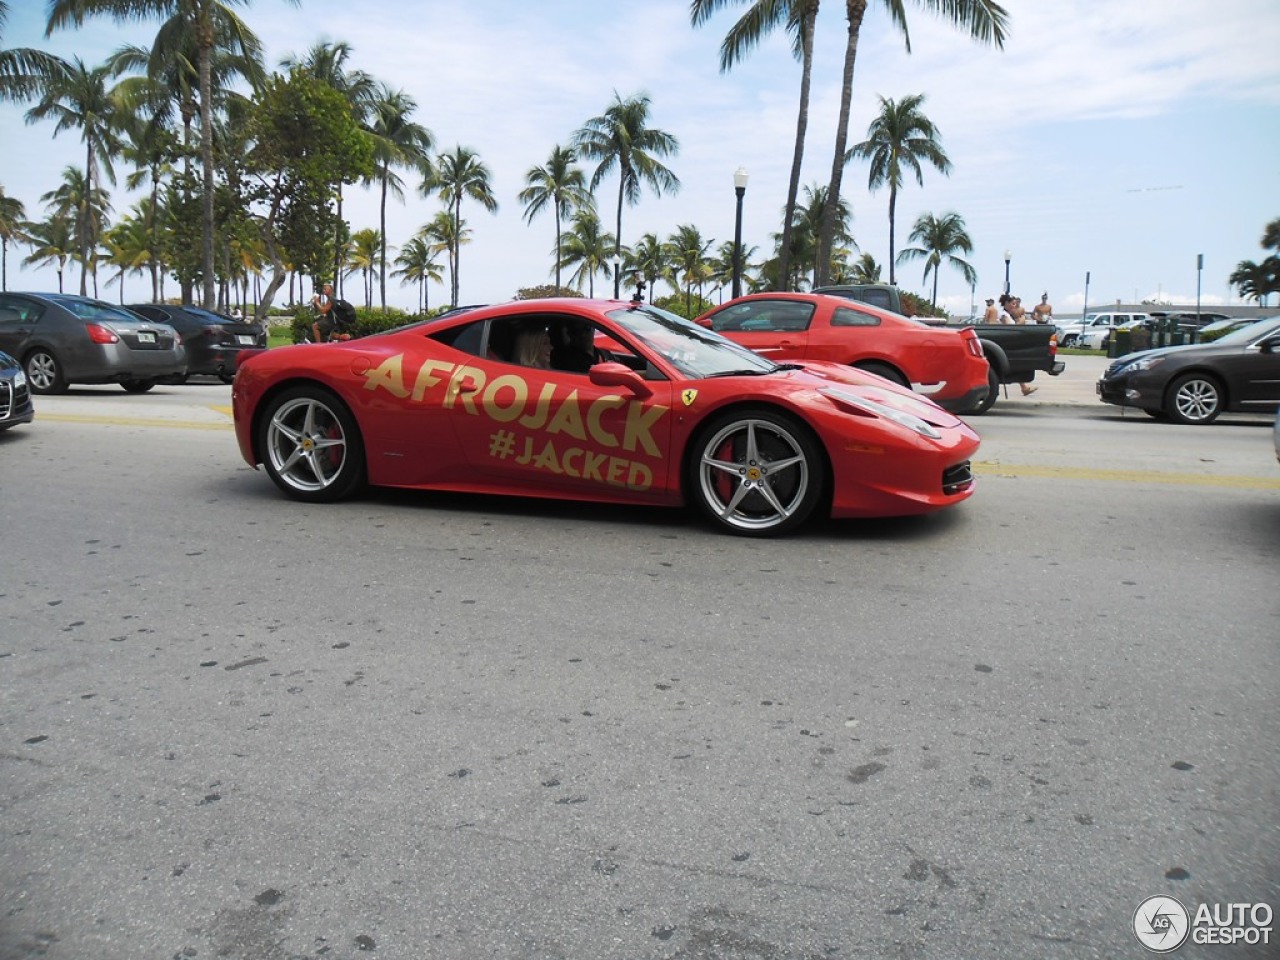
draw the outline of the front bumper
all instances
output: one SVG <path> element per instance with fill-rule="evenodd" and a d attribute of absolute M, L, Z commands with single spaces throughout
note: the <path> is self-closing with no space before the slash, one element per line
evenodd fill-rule
<path fill-rule="evenodd" d="M 12 380 L 0 380 L 0 430 L 5 430 L 11 427 L 32 422 L 34 415 L 34 408 L 30 388 L 26 386 L 15 390 Z"/>

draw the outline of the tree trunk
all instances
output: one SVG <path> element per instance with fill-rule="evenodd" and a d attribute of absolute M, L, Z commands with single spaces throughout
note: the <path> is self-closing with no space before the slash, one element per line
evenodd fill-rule
<path fill-rule="evenodd" d="M 896 196 L 897 190 L 895 184 L 891 183 L 890 187 L 889 208 L 889 265 L 890 273 L 889 284 L 896 286 L 895 255 L 895 246 Z"/>
<path fill-rule="evenodd" d="M 214 248 L 213 240 L 214 224 L 214 175 L 213 152 L 211 58 L 213 40 L 211 24 L 205 37 L 200 35 L 198 61 L 200 94 L 201 136 L 201 148 L 204 190 L 202 216 L 202 234 L 203 304 L 205 309 L 214 310 L 215 300 Z M 197 32 L 204 33 L 205 29 L 203 23 Z"/>
<path fill-rule="evenodd" d="M 381 181 L 380 228 L 381 232 L 380 243 L 380 290 L 381 310 L 386 313 L 386 216 L 385 211 L 387 188 L 387 182 L 389 170 L 384 170 Z"/>
<path fill-rule="evenodd" d="M 784 291 L 790 287 L 790 251 L 794 216 L 797 201 L 807 126 L 810 91 L 814 30 L 818 3 L 814 2 L 802 15 L 802 80 L 792 167 L 782 229 L 781 247 L 779 257 L 778 282 Z"/>
<path fill-rule="evenodd" d="M 860 29 L 866 9 L 866 0 L 848 0 L 847 6 L 848 26 L 848 36 L 843 71 L 841 101 L 836 137 L 831 178 L 828 191 L 827 202 L 820 225 L 817 259 L 817 285 L 826 285 L 830 280 L 832 255 L 847 144 L 847 132 L 851 101 L 852 87 Z"/>

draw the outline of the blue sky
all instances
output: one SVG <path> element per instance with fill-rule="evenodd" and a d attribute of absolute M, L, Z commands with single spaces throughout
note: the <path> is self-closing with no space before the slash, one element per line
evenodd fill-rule
<path fill-rule="evenodd" d="M 954 167 L 949 177 L 926 167 L 923 188 L 910 180 L 899 195 L 896 238 L 901 249 L 918 214 L 957 212 L 967 223 L 980 282 L 973 293 L 957 270 L 942 268 L 939 303 L 958 315 L 1003 289 L 1007 249 L 1013 290 L 1031 302 L 1046 290 L 1061 315 L 1081 310 L 1089 274 L 1088 305 L 1153 298 L 1194 303 L 1199 278 L 1203 304 L 1235 303 L 1226 278 L 1241 259 L 1260 260 L 1262 227 L 1280 213 L 1280 7 L 1274 0 L 1057 0 L 1005 0 L 1011 23 L 1004 51 L 980 47 L 920 10 L 909 11 L 913 53 L 909 54 L 874 2 L 861 33 L 849 143 L 863 139 L 880 95 L 894 99 L 920 93 Z M 576 0 L 444 2 L 440 0 L 254 0 L 239 12 L 264 43 L 270 66 L 321 41 L 346 40 L 354 50 L 351 64 L 417 99 L 417 120 L 434 132 L 439 150 L 467 145 L 488 165 L 499 204 L 497 215 L 463 204 L 473 241 L 462 249 L 459 276 L 463 303 L 507 300 L 518 287 L 550 282 L 554 223 L 548 213 L 527 224 L 517 198 L 526 173 L 618 94 L 649 94 L 652 123 L 679 138 L 680 154 L 667 162 L 683 183 L 679 192 L 623 209 L 623 242 L 691 223 L 717 244 L 734 236 L 733 171 L 741 165 L 751 174 L 744 205 L 744 242 L 766 251 L 784 205 L 793 144 L 800 71 L 780 33 L 726 75 L 718 70 L 718 45 L 738 13 L 725 12 L 697 31 L 688 25 L 688 0 Z M 24 123 L 25 106 L 0 104 L 0 183 L 35 218 L 66 165 L 83 163 L 77 134 Z M 845 33 L 842 4 L 826 0 L 820 12 L 803 186 L 829 180 Z M 107 18 L 44 38 L 45 3 L 11 0 L 3 47 L 35 46 L 96 64 L 124 43 L 150 44 L 156 23 L 118 27 Z M 868 192 L 866 163 L 854 160 L 843 177 L 858 246 L 885 265 L 888 255 L 887 190 Z M 440 209 L 439 202 L 407 189 L 405 202 L 388 206 L 388 241 L 402 244 Z M 355 229 L 378 226 L 376 194 L 348 187 L 345 211 Z M 20 268 L 22 251 L 9 251 L 8 288 L 51 289 L 54 274 Z M 929 294 L 919 263 L 897 269 L 904 288 Z M 601 216 L 612 228 L 615 179 L 600 188 Z M 414 290 L 390 280 L 388 298 L 403 307 L 414 303 Z M 128 278 L 126 299 L 148 296 L 146 280 Z M 112 200 L 119 214 L 133 201 L 122 189 Z M 448 288 L 432 287 L 432 305 L 445 303 Z"/>

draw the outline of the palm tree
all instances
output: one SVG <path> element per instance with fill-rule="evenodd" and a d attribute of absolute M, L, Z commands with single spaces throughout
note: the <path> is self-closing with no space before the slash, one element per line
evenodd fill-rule
<path fill-rule="evenodd" d="M 428 282 L 443 282 L 443 272 L 436 259 L 440 251 L 439 247 L 420 234 L 403 245 L 395 263 L 398 268 L 393 274 L 404 278 L 404 282 L 417 283 L 419 287 L 418 302 L 420 312 L 424 314 L 429 311 Z"/>
<path fill-rule="evenodd" d="M 869 187 L 872 191 L 887 183 L 889 187 L 889 284 L 896 284 L 894 243 L 897 194 L 903 183 L 904 169 L 914 172 L 917 183 L 923 187 L 922 161 L 927 162 L 945 175 L 950 172 L 951 164 L 939 141 L 939 132 L 931 121 L 919 110 L 925 99 L 925 94 L 907 95 L 899 102 L 879 96 L 880 112 L 868 127 L 866 140 L 849 149 L 848 158 L 861 157 L 870 160 Z"/>
<path fill-rule="evenodd" d="M 230 8 L 231 4 L 245 4 L 251 0 L 50 0 L 47 37 L 57 28 L 72 25 L 80 28 L 88 16 L 102 14 L 112 17 L 117 23 L 156 18 L 166 21 L 161 31 L 168 27 L 185 36 L 194 37 L 196 43 L 203 175 L 202 235 L 203 305 L 207 310 L 215 307 L 214 237 L 213 81 L 212 68 L 213 51 L 219 37 L 230 33 L 239 37 L 241 49 L 247 56 L 253 48 L 260 50 L 260 42 Z M 287 0 L 296 5 L 299 0 Z"/>
<path fill-rule="evenodd" d="M 41 196 L 41 202 L 49 205 L 55 216 L 67 218 L 71 225 L 72 258 L 81 262 L 81 296 L 87 293 L 87 274 L 93 267 L 96 247 L 112 208 L 105 191 L 99 187 L 91 187 L 81 171 L 68 165 L 62 172 L 63 182 L 59 187 Z"/>
<path fill-rule="evenodd" d="M 633 206 L 638 202 L 642 186 L 647 183 L 659 196 L 665 190 L 673 193 L 679 190 L 680 181 L 658 158 L 678 153 L 678 140 L 669 133 L 649 126 L 650 100 L 643 92 L 624 101 L 615 90 L 613 102 L 602 115 L 590 119 L 573 137 L 573 144 L 584 158 L 599 161 L 589 186 L 593 192 L 614 167 L 618 166 L 619 180 L 613 256 L 621 262 L 622 211 L 624 202 Z M 614 299 L 619 296 L 619 273 L 614 271 Z"/>
<path fill-rule="evenodd" d="M 29 99 L 38 93 L 39 89 L 54 75 L 64 70 L 66 65 L 60 58 L 46 52 L 30 48 L 17 48 L 8 50 L 0 49 L 0 103 L 6 100 L 21 101 Z M 8 3 L 0 0 L 0 38 L 8 15 Z"/>
<path fill-rule="evenodd" d="M 118 147 L 114 118 L 117 102 L 105 84 L 110 72 L 104 65 L 90 69 L 77 57 L 67 65 L 66 70 L 52 76 L 43 84 L 38 103 L 25 114 L 28 125 L 50 117 L 55 121 L 54 136 L 65 130 L 78 129 L 85 147 L 84 188 L 80 194 L 81 201 L 87 201 L 91 194 L 100 187 L 99 169 L 105 170 L 111 182 L 115 182 L 111 160 Z M 78 236 L 81 242 L 80 255 L 82 264 L 88 263 L 98 235 L 92 230 L 87 205 L 78 210 Z M 86 275 L 82 269 L 80 295 L 86 294 Z"/>
<path fill-rule="evenodd" d="M 7 257 L 9 242 L 27 239 L 24 227 L 26 216 L 24 205 L 16 198 L 6 196 L 3 186 L 0 186 L 0 291 L 7 290 Z"/>
<path fill-rule="evenodd" d="M 792 226 L 793 254 L 801 259 L 793 265 L 798 275 L 801 268 L 809 269 L 813 287 L 818 285 L 818 276 L 822 272 L 818 260 L 819 236 L 822 222 L 827 210 L 828 187 L 815 183 L 804 188 L 804 202 L 797 205 Z M 838 225 L 837 237 L 842 245 L 848 244 L 856 247 L 848 227 L 852 214 L 847 201 L 841 200 L 837 205 L 835 221 Z"/>
<path fill-rule="evenodd" d="M 1240 261 L 1228 279 L 1229 283 L 1235 286 L 1243 298 L 1253 300 L 1263 306 L 1267 306 L 1267 299 L 1270 294 L 1280 292 L 1280 257 L 1273 255 L 1258 263 L 1251 260 Z"/>
<path fill-rule="evenodd" d="M 679 225 L 668 241 L 674 269 L 683 286 L 686 297 L 686 313 L 691 312 L 691 303 L 692 291 L 695 284 L 699 287 L 700 298 L 702 285 L 713 276 L 713 272 L 708 260 L 708 251 L 713 243 L 713 239 L 703 240 L 699 230 L 692 224 Z"/>
<path fill-rule="evenodd" d="M 1008 20 L 1007 12 L 993 0 L 916 0 L 917 5 L 946 19 L 959 28 L 966 29 L 973 40 L 1003 48 Z M 859 35 L 869 0 L 845 0 L 848 29 L 842 79 L 841 101 L 833 155 L 832 174 L 828 189 L 829 196 L 840 199 L 843 170 L 847 160 L 845 148 Z M 820 234 L 817 261 L 824 266 L 832 262 L 831 250 L 836 241 L 836 221 L 829 219 L 824 221 Z M 891 21 L 902 32 L 908 54 L 911 49 L 903 0 L 883 0 Z M 819 283 L 827 282 L 820 268 Z M 891 275 L 893 261 L 891 249 Z"/>
<path fill-rule="evenodd" d="M 853 266 L 849 277 L 849 281 L 856 284 L 868 284 L 879 283 L 881 279 L 881 267 L 875 260 L 872 254 L 863 252 Z"/>
<path fill-rule="evenodd" d="M 526 187 L 518 195 L 518 200 L 525 205 L 524 220 L 530 223 L 537 214 L 550 207 L 554 213 L 556 245 L 555 254 L 555 285 L 558 292 L 561 287 L 560 263 L 562 258 L 560 243 L 562 218 L 570 216 L 576 209 L 592 208 L 594 203 L 583 172 L 575 166 L 576 154 L 573 149 L 556 145 L 544 165 L 530 168 L 525 175 Z"/>
<path fill-rule="evenodd" d="M 618 250 L 614 237 L 601 229 L 602 223 L 593 208 L 582 208 L 573 215 L 570 228 L 559 240 L 558 247 L 561 251 L 561 260 L 558 265 L 565 268 L 578 266 L 570 279 L 576 290 L 582 291 L 584 281 L 588 286 L 588 296 L 594 298 L 594 278 L 597 274 L 610 275 L 609 264 L 610 255 Z"/>
<path fill-rule="evenodd" d="M 649 290 L 649 301 L 653 302 L 657 280 L 669 277 L 671 273 L 671 254 L 668 245 L 658 239 L 655 233 L 645 233 L 632 249 L 626 261 L 626 268 L 635 272 L 645 279 Z"/>
<path fill-rule="evenodd" d="M 437 156 L 433 170 L 425 178 L 421 189 L 425 194 L 436 193 L 444 200 L 452 215 L 454 240 L 450 248 L 451 298 L 450 306 L 457 307 L 459 300 L 458 262 L 459 258 L 458 239 L 462 233 L 461 203 L 464 198 L 474 199 L 490 212 L 495 212 L 499 206 L 492 192 L 490 171 L 473 150 L 460 145 L 451 153 Z"/>
<path fill-rule="evenodd" d="M 940 218 L 926 212 L 918 217 L 909 238 L 920 246 L 904 248 L 897 259 L 902 263 L 923 258 L 926 262 L 922 281 L 927 282 L 931 273 L 933 277 L 931 304 L 937 307 L 937 291 L 939 267 L 944 262 L 960 271 L 971 288 L 976 285 L 977 275 L 973 267 L 957 255 L 957 251 L 971 255 L 973 247 L 962 216 L 953 212 L 946 212 Z"/>
<path fill-rule="evenodd" d="M 784 279 L 790 275 L 789 255 L 792 245 L 790 234 L 797 204 L 808 118 L 815 26 L 821 0 L 752 0 L 752 6 L 733 26 L 721 45 L 721 72 L 726 72 L 761 40 L 772 29 L 785 21 L 786 28 L 792 36 L 793 53 L 801 63 L 801 87 L 792 165 L 780 244 L 778 276 Z M 730 0 L 692 0 L 690 7 L 691 20 L 694 26 L 704 23 Z M 732 0 L 741 3 L 748 0 Z"/>
<path fill-rule="evenodd" d="M 372 305 L 372 279 L 379 267 L 379 252 L 384 245 L 379 231 L 368 228 L 357 231 L 352 235 L 347 262 L 350 266 L 348 273 L 360 272 L 362 276 L 362 287 L 364 294 L 364 306 L 370 309 Z"/>
<path fill-rule="evenodd" d="M 367 117 L 370 105 L 376 96 L 378 85 L 371 75 L 359 70 L 348 71 L 345 66 L 352 53 L 352 47 L 344 42 L 332 43 L 318 43 L 312 46 L 302 58 L 286 57 L 280 63 L 287 70 L 301 70 L 304 74 L 329 86 L 344 97 L 357 121 L 363 123 Z M 341 295 L 341 271 L 340 252 L 344 245 L 343 204 L 343 186 L 340 182 L 336 187 L 338 232 L 335 236 L 334 280 L 336 294 Z"/>
<path fill-rule="evenodd" d="M 99 259 L 119 269 L 116 278 L 106 280 L 105 286 L 119 285 L 119 303 L 124 304 L 124 278 L 127 273 L 140 274 L 152 259 L 148 241 L 148 226 L 144 219 L 127 215 L 105 232 L 102 238 L 103 254 Z"/>
<path fill-rule="evenodd" d="M 24 265 L 39 266 L 54 265 L 57 273 L 59 294 L 64 292 L 64 273 L 67 260 L 75 256 L 75 243 L 72 217 L 54 212 L 47 221 L 27 223 L 25 227 L 28 242 L 32 245 L 32 253 L 23 260 Z"/>
<path fill-rule="evenodd" d="M 417 170 L 425 174 L 429 171 L 429 152 L 434 146 L 434 138 L 430 130 L 409 119 L 417 108 L 416 100 L 402 91 L 394 91 L 381 84 L 376 95 L 369 104 L 370 116 L 369 132 L 374 140 L 375 175 L 380 182 L 380 234 L 382 245 L 379 252 L 380 300 L 382 310 L 386 311 L 386 199 L 389 191 L 403 201 L 403 183 L 391 168 L 399 166 Z"/>
<path fill-rule="evenodd" d="M 420 229 L 418 235 L 428 244 L 428 248 L 434 256 L 442 252 L 446 253 L 449 264 L 452 270 L 452 251 L 457 247 L 470 242 L 471 231 L 465 227 L 465 221 L 459 221 L 456 225 L 450 211 L 442 210 Z"/>

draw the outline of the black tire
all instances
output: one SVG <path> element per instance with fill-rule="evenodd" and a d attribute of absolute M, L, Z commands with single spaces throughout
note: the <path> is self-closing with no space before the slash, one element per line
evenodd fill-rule
<path fill-rule="evenodd" d="M 1065 334 L 1062 339 L 1059 345 L 1061 347 L 1074 347 L 1078 340 L 1078 334 L 1073 333 L 1069 334 Z"/>
<path fill-rule="evenodd" d="M 989 411 L 998 399 L 1001 382 L 995 369 L 989 366 L 987 381 L 988 390 L 986 396 L 980 403 L 966 411 L 961 412 L 971 415 L 982 415 Z"/>
<path fill-rule="evenodd" d="M 122 387 L 127 393 L 136 394 L 144 393 L 152 389 L 158 382 L 154 379 L 128 379 L 121 382 Z"/>
<path fill-rule="evenodd" d="M 869 362 L 855 365 L 857 369 L 879 376 L 903 387 L 910 387 L 909 382 L 895 369 L 885 364 L 877 362 Z"/>
<path fill-rule="evenodd" d="M 365 456 L 362 439 L 354 417 L 344 403 L 329 391 L 315 386 L 300 386 L 288 390 L 273 398 L 259 416 L 257 448 L 265 468 L 278 487 L 292 498 L 307 502 L 322 503 L 338 501 L 354 493 L 366 483 Z"/>
<path fill-rule="evenodd" d="M 33 393 L 40 394 L 61 394 L 67 391 L 68 385 L 57 359 L 52 352 L 44 348 L 38 348 L 28 353 L 24 361 L 24 369 Z"/>
<path fill-rule="evenodd" d="M 1214 377 L 1201 373 L 1189 373 L 1176 378 L 1170 385 L 1166 393 L 1165 410 L 1170 420 L 1179 424 L 1202 425 L 1212 423 L 1221 411 L 1225 398 L 1221 384 Z"/>
<path fill-rule="evenodd" d="M 701 429 L 693 441 L 686 480 L 686 495 L 718 529 L 741 536 L 774 536 L 789 532 L 804 524 L 822 498 L 826 474 L 824 452 L 805 424 L 787 413 L 763 408 L 735 410 L 714 418 Z"/>
<path fill-rule="evenodd" d="M 219 370 L 217 376 L 222 383 L 228 385 L 232 384 L 234 377 L 234 373 L 228 373 L 224 370 Z"/>

